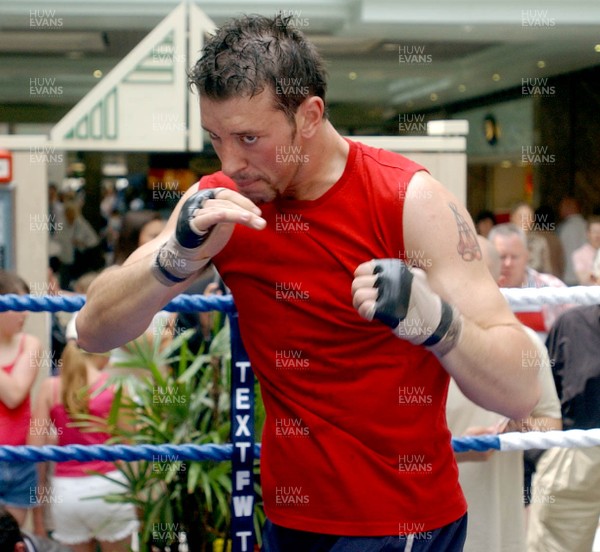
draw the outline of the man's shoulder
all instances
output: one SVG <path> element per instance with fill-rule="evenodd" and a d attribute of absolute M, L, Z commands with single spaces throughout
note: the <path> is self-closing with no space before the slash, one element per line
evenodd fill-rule
<path fill-rule="evenodd" d="M 419 171 L 426 171 L 426 168 L 399 153 L 384 149 L 368 145 L 358 141 L 356 143 L 361 154 L 363 162 L 367 164 L 377 165 L 383 168 L 397 169 L 411 173 Z"/>

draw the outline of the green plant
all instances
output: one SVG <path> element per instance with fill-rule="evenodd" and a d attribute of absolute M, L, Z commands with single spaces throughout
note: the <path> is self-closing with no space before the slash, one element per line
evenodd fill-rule
<path fill-rule="evenodd" d="M 230 433 L 230 362 L 229 327 L 226 323 L 215 337 L 208 352 L 191 355 L 187 343 L 194 330 L 183 332 L 161 349 L 158 340 L 151 343 L 141 338 L 129 345 L 129 358 L 118 367 L 143 369 L 142 375 L 120 375 L 112 377 L 107 383 L 115 387 L 115 397 L 108 421 L 111 443 L 196 444 L 228 442 Z M 153 460 L 118 464 L 118 468 L 126 477 L 123 494 L 109 496 L 106 500 L 131 502 L 136 505 L 141 524 L 140 537 L 141 551 L 152 550 L 151 546 L 170 546 L 171 550 L 179 549 L 177 543 L 182 533 L 186 534 L 189 550 L 200 552 L 212 550 L 212 542 L 218 539 L 228 540 L 230 521 L 231 462 L 187 461 L 161 455 Z M 90 427 L 100 421 L 91 416 L 81 416 L 77 425 Z M 255 509 L 255 525 L 258 530 L 265 518 L 260 506 Z M 262 405 L 258 408 L 257 431 L 262 425 L 263 413 Z M 260 487 L 256 485 L 257 494 L 260 498 Z"/>

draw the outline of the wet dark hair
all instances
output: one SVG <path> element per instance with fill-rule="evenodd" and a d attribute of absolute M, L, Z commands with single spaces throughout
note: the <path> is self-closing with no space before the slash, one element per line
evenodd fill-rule
<path fill-rule="evenodd" d="M 189 73 L 189 86 L 197 90 L 200 95 L 216 100 L 225 100 L 235 97 L 252 97 L 268 89 L 272 90 L 276 108 L 283 112 L 292 123 L 298 106 L 309 96 L 319 96 L 325 103 L 326 87 L 326 73 L 323 61 L 313 45 L 307 41 L 304 35 L 290 24 L 290 17 L 276 16 L 272 18 L 259 15 L 247 15 L 226 23 L 207 41 L 201 57 Z"/>
<path fill-rule="evenodd" d="M 30 289 L 26 282 L 19 276 L 16 273 L 0 269 L 0 294 L 30 294 Z"/>

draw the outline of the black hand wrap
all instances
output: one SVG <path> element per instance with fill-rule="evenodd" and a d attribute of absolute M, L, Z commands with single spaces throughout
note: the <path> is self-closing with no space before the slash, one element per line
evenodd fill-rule
<path fill-rule="evenodd" d="M 395 329 L 399 324 L 407 315 L 411 292 L 413 276 L 406 264 L 398 259 L 380 259 L 372 261 L 375 265 L 373 273 L 378 275 L 374 286 L 378 289 L 374 318 Z"/>
<path fill-rule="evenodd" d="M 462 317 L 456 309 L 441 299 L 428 285 L 426 273 L 418 268 L 411 268 L 399 259 L 373 259 L 374 267 L 373 273 L 377 275 L 374 287 L 378 289 L 378 296 L 375 303 L 375 311 L 373 317 L 391 327 L 397 336 L 416 345 L 423 345 L 440 357 L 446 354 L 455 347 L 460 339 L 463 324 Z"/>
<path fill-rule="evenodd" d="M 199 247 L 207 238 L 214 227 L 214 225 L 201 233 L 194 231 L 190 223 L 194 218 L 195 211 L 203 208 L 207 199 L 215 199 L 218 189 L 207 189 L 199 191 L 194 194 L 185 201 L 182 207 L 178 218 L 175 236 L 180 245 L 188 249 L 193 249 Z"/>
<path fill-rule="evenodd" d="M 196 250 L 206 241 L 213 229 L 214 225 L 202 231 L 195 231 L 191 225 L 196 211 L 203 208 L 205 203 L 209 199 L 215 199 L 217 194 L 222 188 L 200 190 L 187 199 L 182 206 L 178 218 L 175 232 L 161 247 L 154 258 L 151 270 L 155 278 L 165 286 L 172 286 L 186 280 L 206 264 L 206 259 L 199 259 Z"/>

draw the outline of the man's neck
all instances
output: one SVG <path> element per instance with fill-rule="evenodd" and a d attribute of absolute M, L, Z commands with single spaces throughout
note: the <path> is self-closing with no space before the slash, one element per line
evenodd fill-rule
<path fill-rule="evenodd" d="M 307 159 L 307 163 L 299 169 L 286 197 L 298 200 L 315 200 L 323 195 L 338 182 L 345 170 L 349 152 L 349 145 L 334 128 L 329 121 L 324 121 L 322 126 L 317 133 L 309 142 L 305 143 L 304 150 Z"/>

